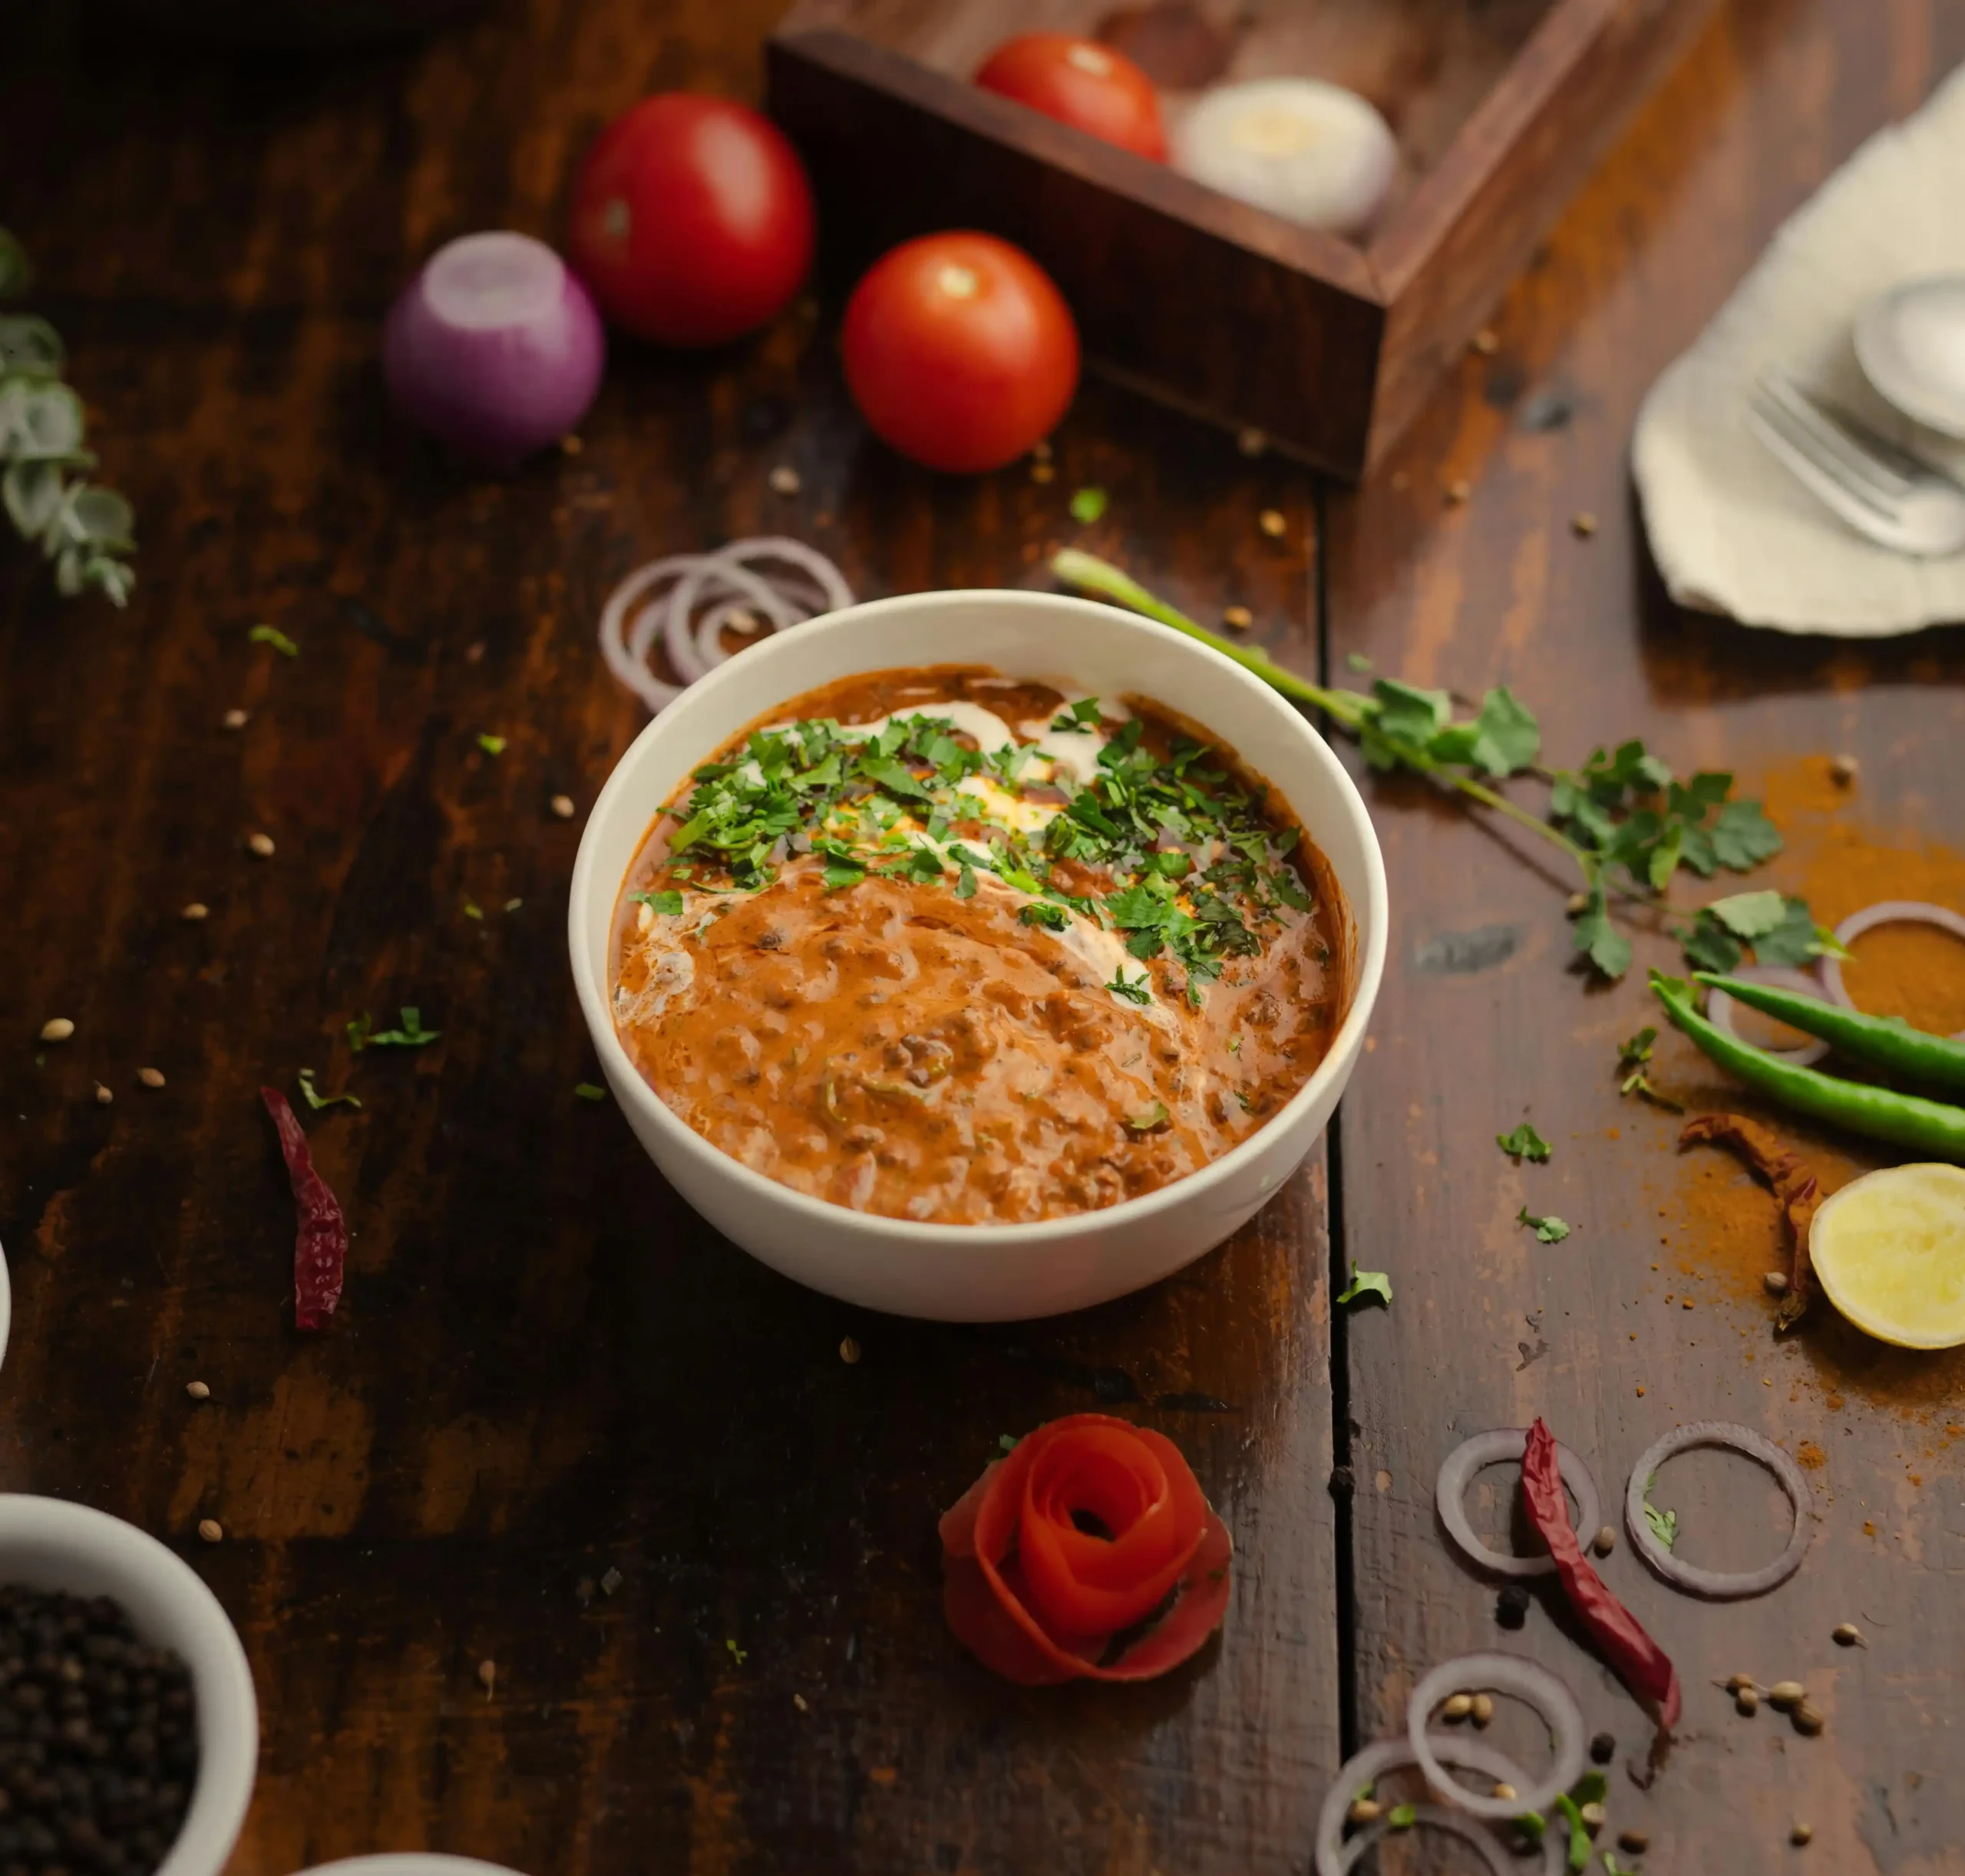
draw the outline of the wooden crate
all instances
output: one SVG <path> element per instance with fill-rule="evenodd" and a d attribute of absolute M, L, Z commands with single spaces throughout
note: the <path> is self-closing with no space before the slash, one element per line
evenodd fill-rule
<path fill-rule="evenodd" d="M 1114 8 L 1096 0 L 798 0 L 768 48 L 769 107 L 807 156 L 820 193 L 828 267 L 855 269 L 892 243 L 933 230 L 979 226 L 1022 244 L 1052 272 L 1073 307 L 1095 367 L 1164 400 L 1230 426 L 1260 428 L 1276 445 L 1354 480 L 1385 454 L 1488 315 L 1572 193 L 1709 10 L 1712 0 L 1197 0 Z M 1295 225 L 973 85 L 967 76 L 1004 38 L 1040 27 L 1085 32 L 1118 45 L 1149 69 L 1171 116 L 1209 82 L 1291 73 L 1326 78 L 1364 94 L 1386 115 L 1401 144 L 1400 170 L 1386 207 L 1362 243 Z"/>

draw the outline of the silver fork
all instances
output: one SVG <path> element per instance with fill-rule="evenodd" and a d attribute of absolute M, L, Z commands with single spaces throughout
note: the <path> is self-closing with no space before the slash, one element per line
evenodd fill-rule
<path fill-rule="evenodd" d="M 1965 548 L 1965 487 L 1824 405 L 1783 375 L 1765 372 L 1750 395 L 1747 414 L 1749 428 L 1762 445 L 1828 507 L 1858 532 L 1898 553 L 1920 559 L 1948 556 Z"/>

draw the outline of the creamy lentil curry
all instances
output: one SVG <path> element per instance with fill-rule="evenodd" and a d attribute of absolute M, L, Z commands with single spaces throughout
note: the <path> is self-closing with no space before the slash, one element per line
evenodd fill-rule
<path fill-rule="evenodd" d="M 1217 1159 L 1289 1100 L 1326 1055 L 1348 1003 L 1346 913 L 1325 861 L 1286 811 L 1198 729 L 1144 700 L 1083 698 L 974 667 L 944 666 L 863 675 L 794 699 L 716 754 L 658 817 L 626 880 L 616 917 L 613 997 L 617 1032 L 652 1089 L 692 1129 L 755 1171 L 804 1193 L 863 1210 L 920 1220 L 978 1224 L 1033 1221 L 1101 1208 L 1163 1186 Z"/>

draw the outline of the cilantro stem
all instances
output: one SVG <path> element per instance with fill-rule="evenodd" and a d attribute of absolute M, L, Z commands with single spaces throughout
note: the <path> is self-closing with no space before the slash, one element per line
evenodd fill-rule
<path fill-rule="evenodd" d="M 1370 699 L 1363 692 L 1318 686 L 1282 668 L 1258 650 L 1243 647 L 1203 627 L 1148 590 L 1109 562 L 1082 550 L 1066 548 L 1053 557 L 1050 570 L 1057 579 L 1149 617 L 1223 653 L 1287 696 L 1324 712 L 1355 735 L 1362 731 Z M 1594 884 L 1594 859 L 1559 829 L 1481 784 L 1435 763 L 1420 751 L 1400 748 L 1401 761 L 1488 808 L 1562 850 Z"/>

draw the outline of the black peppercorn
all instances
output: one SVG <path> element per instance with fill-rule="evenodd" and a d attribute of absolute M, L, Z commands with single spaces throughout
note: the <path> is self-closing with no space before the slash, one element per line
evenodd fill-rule
<path fill-rule="evenodd" d="M 12 1585 L 0 1587 L 0 1876 L 151 1876 L 181 1831 L 198 1765 L 195 1694 L 187 1666 L 172 1653 L 140 1642 L 121 1607 L 109 1598 L 85 1599 Z"/>
<path fill-rule="evenodd" d="M 1590 1754 L 1593 1761 L 1598 1765 L 1607 1764 L 1613 1759 L 1616 1750 L 1616 1741 L 1613 1734 L 1602 1731 L 1593 1736 L 1590 1745 Z"/>
<path fill-rule="evenodd" d="M 1521 1629 L 1524 1626 L 1531 1603 L 1528 1590 L 1518 1584 L 1509 1584 L 1501 1590 L 1497 1600 L 1496 1620 L 1501 1627 L 1511 1630 Z"/>

